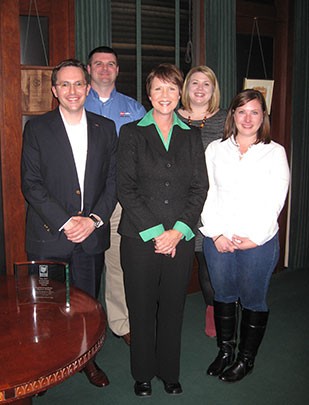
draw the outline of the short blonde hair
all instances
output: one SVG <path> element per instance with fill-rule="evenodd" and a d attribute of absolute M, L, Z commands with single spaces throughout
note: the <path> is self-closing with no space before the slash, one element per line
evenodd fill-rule
<path fill-rule="evenodd" d="M 219 84 L 216 76 L 212 69 L 205 65 L 202 65 L 191 68 L 186 76 L 183 87 L 181 100 L 184 109 L 188 111 L 192 111 L 191 106 L 189 94 L 189 85 L 191 78 L 194 73 L 200 72 L 204 74 L 209 79 L 213 86 L 213 93 L 209 102 L 209 106 L 208 111 L 211 113 L 215 112 L 219 108 L 220 102 L 220 93 Z"/>

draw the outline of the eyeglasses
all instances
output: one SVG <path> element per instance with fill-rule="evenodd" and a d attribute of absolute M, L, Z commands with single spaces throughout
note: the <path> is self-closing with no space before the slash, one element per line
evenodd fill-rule
<path fill-rule="evenodd" d="M 75 88 L 75 90 L 81 90 L 87 86 L 87 83 L 82 81 L 77 81 L 72 83 L 67 81 L 63 81 L 65 82 L 57 83 L 55 86 L 59 87 L 62 90 L 67 90 L 71 89 L 71 87 Z"/>

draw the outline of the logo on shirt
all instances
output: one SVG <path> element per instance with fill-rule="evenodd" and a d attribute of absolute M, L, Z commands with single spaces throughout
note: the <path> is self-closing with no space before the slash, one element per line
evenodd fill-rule
<path fill-rule="evenodd" d="M 120 117 L 130 117 L 131 113 L 129 112 L 120 112 Z"/>

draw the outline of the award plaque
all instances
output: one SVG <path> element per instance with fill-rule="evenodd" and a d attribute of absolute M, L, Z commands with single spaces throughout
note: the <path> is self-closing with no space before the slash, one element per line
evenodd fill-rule
<path fill-rule="evenodd" d="M 63 304 L 66 308 L 70 308 L 70 295 L 69 272 L 69 265 L 63 262 L 43 261 L 31 261 L 27 262 L 14 263 L 14 269 L 18 304 L 37 303 L 52 303 Z"/>

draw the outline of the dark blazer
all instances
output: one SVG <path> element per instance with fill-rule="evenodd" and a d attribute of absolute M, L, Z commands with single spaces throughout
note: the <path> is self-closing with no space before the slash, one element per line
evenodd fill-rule
<path fill-rule="evenodd" d="M 116 203 L 116 186 L 115 182 L 117 138 L 114 122 L 98 115 L 86 111 L 88 130 L 88 146 L 84 185 L 84 210 L 80 213 L 81 201 L 81 194 L 71 146 L 58 108 L 52 111 L 28 121 L 25 127 L 23 137 L 22 162 L 22 190 L 28 204 L 26 224 L 26 252 L 46 256 L 61 257 L 70 253 L 74 247 L 74 243 L 68 241 L 63 231 L 58 231 L 71 216 L 81 215 L 88 216 L 91 212 L 99 215 L 105 224 L 92 233 L 82 244 L 83 250 L 90 254 L 101 253 L 109 247 L 109 219 Z"/>
<path fill-rule="evenodd" d="M 193 230 L 197 223 L 205 201 L 207 190 L 207 178 L 204 152 L 200 134 L 198 129 L 194 128 L 187 130 L 181 128 L 177 125 L 174 127 L 168 152 L 165 148 L 153 124 L 146 127 L 139 127 L 135 121 L 121 127 L 117 158 L 117 191 L 119 200 L 123 208 L 122 216 L 119 227 L 119 234 L 139 238 L 139 232 L 162 223 L 166 230 L 172 229 L 176 221 L 182 221 Z"/>

